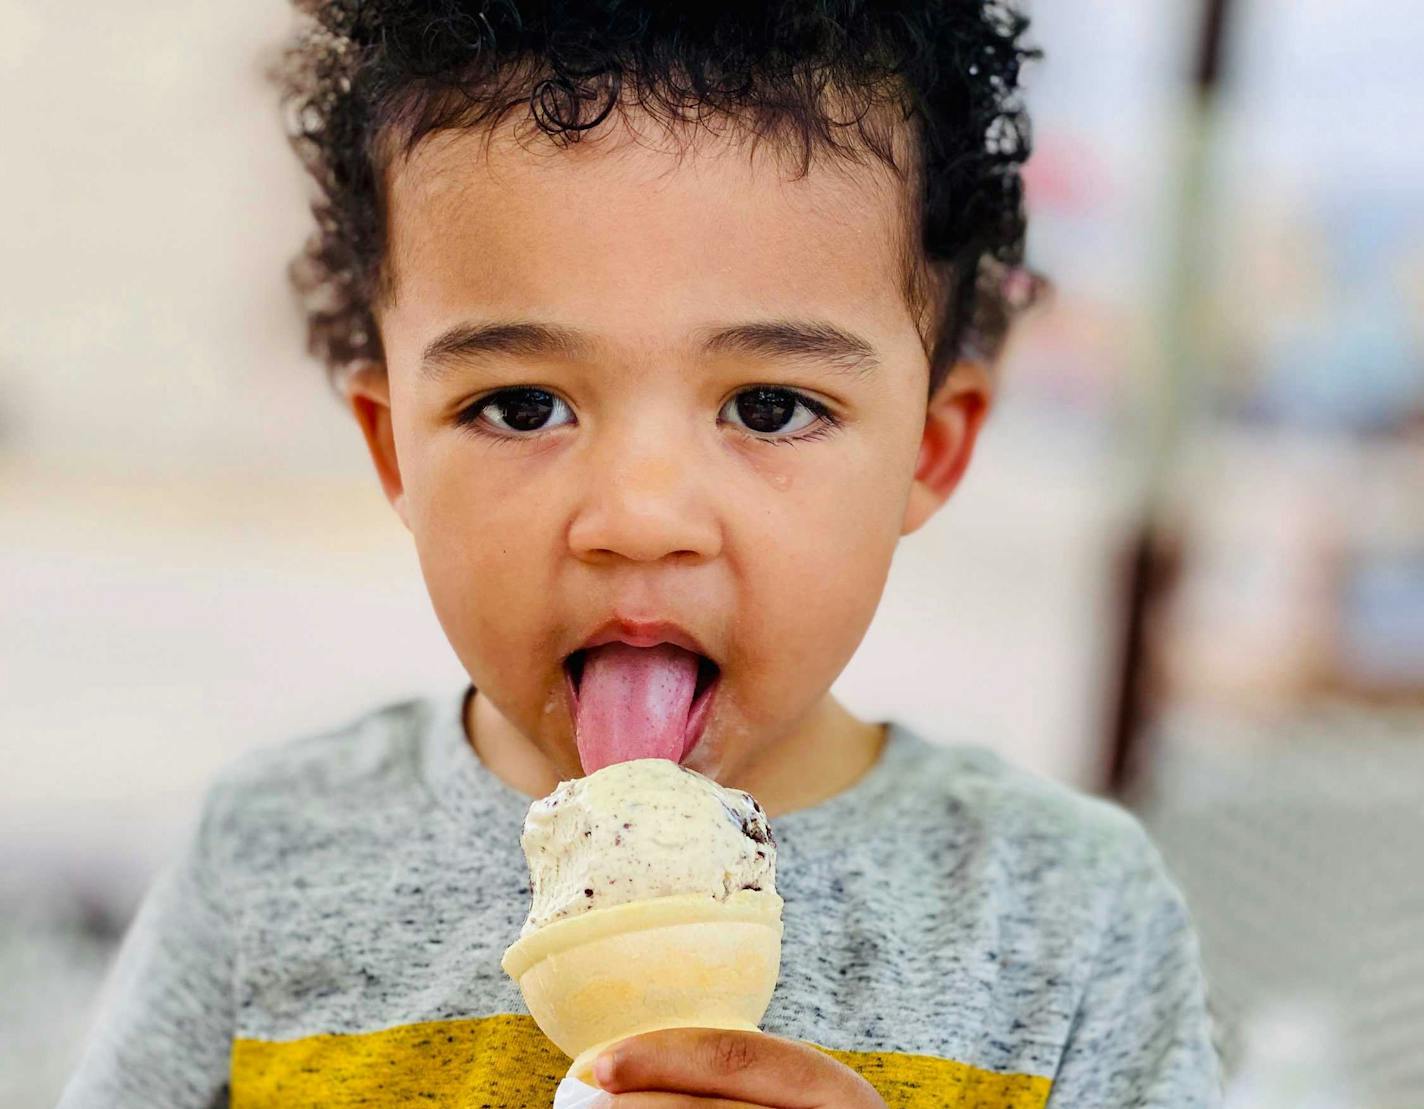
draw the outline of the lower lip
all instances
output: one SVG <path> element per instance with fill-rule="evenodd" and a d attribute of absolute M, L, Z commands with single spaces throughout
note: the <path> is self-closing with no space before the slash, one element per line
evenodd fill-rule
<path fill-rule="evenodd" d="M 700 742 L 709 720 L 712 706 L 721 683 L 721 671 L 693 701 L 684 732 L 684 746 L 678 762 L 683 764 Z M 570 719 L 577 719 L 578 693 L 569 670 L 565 665 L 564 670 L 565 684 L 568 695 Z"/>

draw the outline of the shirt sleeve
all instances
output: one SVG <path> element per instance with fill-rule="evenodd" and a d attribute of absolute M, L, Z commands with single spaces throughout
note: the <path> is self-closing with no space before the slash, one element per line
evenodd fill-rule
<path fill-rule="evenodd" d="M 1121 875 L 1091 976 L 1075 1013 L 1047 1104 L 1049 1109 L 1084 1109 L 1093 1105 L 1132 1109 L 1214 1109 L 1222 1104 L 1220 1065 L 1213 1041 L 1198 947 L 1183 897 L 1171 880 L 1159 854 L 1135 819 L 1130 825 L 1128 862 Z"/>
<path fill-rule="evenodd" d="M 129 928 L 101 994 L 97 1015 L 78 1065 L 60 1098 L 59 1109 L 150 1109 L 159 1105 L 176 1109 L 224 1109 L 229 1104 L 228 1081 L 234 1018 L 232 929 L 218 893 L 210 852 L 214 804 L 210 793 L 198 831 L 183 855 L 156 878 Z"/>

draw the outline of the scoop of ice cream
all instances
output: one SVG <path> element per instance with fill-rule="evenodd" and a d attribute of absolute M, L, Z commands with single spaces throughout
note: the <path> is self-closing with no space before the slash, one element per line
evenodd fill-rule
<path fill-rule="evenodd" d="M 595 909 L 660 896 L 704 893 L 719 901 L 742 889 L 774 891 L 776 844 L 761 805 L 748 793 L 723 786 L 666 758 L 647 758 L 615 763 L 583 778 L 561 782 L 551 794 L 531 804 L 520 840 L 529 863 L 533 902 L 521 936 L 560 918 Z"/>

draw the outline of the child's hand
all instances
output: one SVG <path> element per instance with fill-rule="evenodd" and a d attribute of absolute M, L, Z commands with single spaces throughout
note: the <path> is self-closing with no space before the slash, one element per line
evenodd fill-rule
<path fill-rule="evenodd" d="M 600 1103 L 623 1109 L 673 1109 L 684 1106 L 711 1109 L 715 1107 L 747 1106 L 768 1109 L 885 1109 L 885 1102 L 865 1080 L 827 1054 L 806 1044 L 768 1034 L 697 1028 L 679 1028 L 647 1033 L 623 1041 L 601 1054 L 594 1071 L 600 1085 L 612 1095 Z"/>

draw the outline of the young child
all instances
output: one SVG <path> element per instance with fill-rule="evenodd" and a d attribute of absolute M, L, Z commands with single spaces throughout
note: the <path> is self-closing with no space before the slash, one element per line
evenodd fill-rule
<path fill-rule="evenodd" d="M 605 1055 L 601 1081 L 617 1106 L 745 1105 L 802 1109 L 889 1106 L 1212 1106 L 1219 1085 L 1195 943 L 1183 902 L 1138 824 L 1122 810 L 1016 771 L 983 748 L 936 745 L 897 724 L 860 721 L 827 692 L 871 622 L 897 542 L 929 520 L 963 476 L 993 392 L 993 363 L 1025 288 L 1020 169 L 1028 127 L 1017 97 L 1026 21 L 994 2 L 516 3 L 512 0 L 302 0 L 306 20 L 280 65 L 298 153 L 318 184 L 317 230 L 294 273 L 308 304 L 311 344 L 341 384 L 390 503 L 413 538 L 435 611 L 472 684 L 441 699 L 391 704 L 326 733 L 239 760 L 210 791 L 194 841 L 151 891 L 123 946 L 93 1038 L 63 1098 L 64 1107 L 547 1106 L 569 1062 L 541 1035 L 499 962 L 530 906 L 520 827 L 531 800 L 610 761 L 664 756 L 759 798 L 777 834 L 785 929 L 780 978 L 760 1034 L 683 1030 L 633 1037 Z M 587 669 L 589 648 L 622 641 Z"/>

